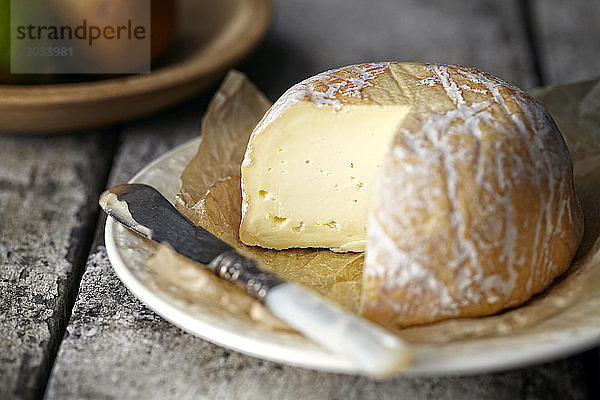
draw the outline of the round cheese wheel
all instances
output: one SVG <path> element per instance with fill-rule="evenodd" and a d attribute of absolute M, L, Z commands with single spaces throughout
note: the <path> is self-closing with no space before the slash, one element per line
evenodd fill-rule
<path fill-rule="evenodd" d="M 280 249 L 294 247 L 327 247 L 339 250 L 366 251 L 361 308 L 365 316 L 385 326 L 399 327 L 458 317 L 487 315 L 522 303 L 545 288 L 569 267 L 583 234 L 583 218 L 574 190 L 571 159 L 563 138 L 548 112 L 529 95 L 512 85 L 483 72 L 462 66 L 388 62 L 360 64 L 321 73 L 290 88 L 271 108 L 252 133 L 242 168 L 242 220 L 239 237 L 246 244 Z"/>

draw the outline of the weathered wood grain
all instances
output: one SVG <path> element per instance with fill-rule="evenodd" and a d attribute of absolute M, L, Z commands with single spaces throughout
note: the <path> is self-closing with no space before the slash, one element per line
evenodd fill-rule
<path fill-rule="evenodd" d="M 542 72 L 547 84 L 559 84 L 600 77 L 600 1 L 578 0 L 565 1 L 557 0 L 529 0 L 531 4 L 531 14 L 533 22 L 534 34 L 536 39 Z"/>
<path fill-rule="evenodd" d="M 464 1 L 379 0 L 375 2 L 306 0 L 300 1 L 274 0 L 275 14 L 273 26 L 264 43 L 249 61 L 244 69 L 270 99 L 276 99 L 291 85 L 318 72 L 345 65 L 369 61 L 414 61 L 461 64 L 475 67 L 503 78 L 525 88 L 533 86 L 536 81 L 523 27 L 518 0 L 498 1 L 491 0 L 475 1 Z"/>
<path fill-rule="evenodd" d="M 34 137 L 0 136 L 0 398 L 4 399 L 36 397 L 43 393 L 58 343 L 62 337 L 68 314 L 89 248 L 96 218 L 95 198 L 106 178 L 112 155 L 114 134 L 109 132 L 57 136 L 52 138 Z"/>
<path fill-rule="evenodd" d="M 101 240 L 102 227 L 99 227 L 68 328 L 53 370 L 46 395 L 47 399 L 118 398 L 297 399 L 357 398 L 372 399 L 400 398 L 435 399 L 475 398 L 480 399 L 567 399 L 586 398 L 585 372 L 580 356 L 544 365 L 502 373 L 465 377 L 425 378 L 401 378 L 380 382 L 358 377 L 316 372 L 263 361 L 221 348 L 186 333 L 166 322 L 137 301 L 122 285 L 112 271 Z M 368 2 L 275 0 L 276 11 L 273 29 L 263 47 L 245 64 L 243 68 L 273 100 L 291 84 L 313 73 L 336 66 L 368 60 L 415 60 L 459 63 L 479 67 L 525 87 L 535 82 L 517 1 L 501 2 L 392 1 Z M 197 133 L 203 108 L 202 98 L 197 105 L 190 104 L 148 122 L 130 125 L 123 134 L 110 179 L 111 184 L 124 182 L 148 161 Z"/>
<path fill-rule="evenodd" d="M 81 282 L 78 297 L 49 381 L 46 397 L 59 399 L 76 398 L 101 398 L 145 397 L 143 393 L 149 393 L 148 399 L 157 395 L 155 385 L 165 378 L 154 379 L 159 375 L 148 374 L 146 367 L 157 355 L 162 361 L 165 353 L 178 358 L 184 356 L 188 362 L 194 361 L 178 348 L 174 349 L 172 343 L 179 336 L 188 336 L 152 312 L 135 299 L 116 277 L 107 258 L 103 242 L 104 224 L 105 218 L 101 215 L 90 255 Z M 201 120 L 210 92 L 194 100 L 153 118 L 133 124 L 123 130 L 120 135 L 119 145 L 107 186 L 125 182 L 149 162 L 169 150 L 199 135 Z M 202 346 L 203 340 L 191 338 Z M 162 372 L 168 374 L 172 366 Z M 150 343 L 152 348 L 143 348 Z"/>

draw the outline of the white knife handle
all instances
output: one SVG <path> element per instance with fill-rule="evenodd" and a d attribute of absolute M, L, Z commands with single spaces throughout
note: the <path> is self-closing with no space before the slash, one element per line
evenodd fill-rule
<path fill-rule="evenodd" d="M 353 361 L 360 372 L 373 377 L 381 378 L 392 375 L 400 371 L 412 361 L 412 353 L 408 346 L 398 337 L 388 332 L 384 329 L 356 315 L 345 310 L 311 290 L 294 283 L 288 282 L 272 287 L 264 298 L 265 305 L 278 317 L 309 338 L 326 348 Z"/>
<path fill-rule="evenodd" d="M 344 309 L 313 291 L 295 283 L 285 281 L 271 271 L 261 269 L 255 261 L 232 250 L 221 254 L 211 261 L 207 266 L 213 273 L 245 290 L 250 295 L 262 301 L 275 315 L 312 340 L 325 348 L 350 360 L 355 364 L 357 371 L 375 377 L 385 377 L 401 370 L 409 364 L 412 358 L 411 351 L 401 339 L 382 328 Z"/>

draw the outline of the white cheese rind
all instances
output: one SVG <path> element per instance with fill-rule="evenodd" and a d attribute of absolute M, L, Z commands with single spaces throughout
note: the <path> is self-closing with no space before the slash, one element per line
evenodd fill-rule
<path fill-rule="evenodd" d="M 362 306 L 366 316 L 388 326 L 395 327 L 436 321 L 459 316 L 476 316 L 490 314 L 522 303 L 546 287 L 570 266 L 583 232 L 582 215 L 574 193 L 572 167 L 568 151 L 560 133 L 545 109 L 519 89 L 498 79 L 468 68 L 451 66 L 427 65 L 421 67 L 420 84 L 429 89 L 430 109 L 408 114 L 384 158 L 382 170 L 374 189 L 375 193 L 369 219 L 368 249 L 365 268 Z M 444 102 L 453 104 L 450 108 L 443 106 Z"/>

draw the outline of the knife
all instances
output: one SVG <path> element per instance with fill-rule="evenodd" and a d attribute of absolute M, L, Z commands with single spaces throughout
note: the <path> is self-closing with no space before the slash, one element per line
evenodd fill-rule
<path fill-rule="evenodd" d="M 167 242 L 178 253 L 208 269 L 217 276 L 230 282 L 241 288 L 254 298 L 264 303 L 271 312 L 310 339 L 325 348 L 351 361 L 359 373 L 376 378 L 383 378 L 399 372 L 408 366 L 412 359 L 412 351 L 401 339 L 382 328 L 342 308 L 315 292 L 298 284 L 286 281 L 272 271 L 260 268 L 257 261 L 240 254 L 233 248 L 200 226 L 196 226 L 179 213 L 164 196 L 151 186 L 140 184 L 122 184 L 110 188 L 100 195 L 99 204 L 106 213 L 129 229 L 147 238 L 160 243 Z"/>

